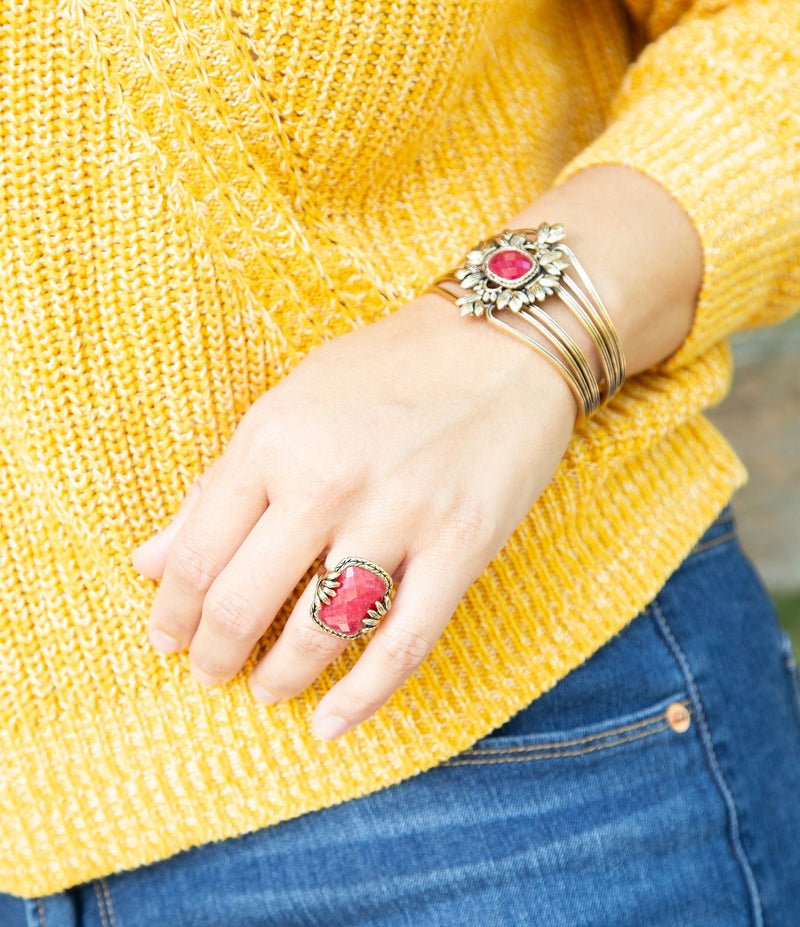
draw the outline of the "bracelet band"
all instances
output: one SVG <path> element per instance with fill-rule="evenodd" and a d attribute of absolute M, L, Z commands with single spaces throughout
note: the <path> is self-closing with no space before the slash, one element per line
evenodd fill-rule
<path fill-rule="evenodd" d="M 580 421 L 588 417 L 617 392 L 625 381 L 625 362 L 619 337 L 601 298 L 585 270 L 569 247 L 562 243 L 564 236 L 563 226 L 544 223 L 536 229 L 505 230 L 496 238 L 484 241 L 466 255 L 465 264 L 435 280 L 427 290 L 445 297 L 459 307 L 462 315 L 485 318 L 489 323 L 528 344 L 561 372 L 578 401 Z M 538 303 L 551 295 L 556 296 L 572 313 L 589 335 L 598 350 L 604 376 L 598 381 L 586 356 L 571 336 Z M 505 308 L 534 329 L 538 338 L 530 336 L 501 317 Z M 451 283 L 471 292 L 458 296 L 442 285 Z M 577 281 L 565 272 L 570 267 L 574 270 Z"/>
<path fill-rule="evenodd" d="M 575 363 L 569 363 L 568 345 L 564 343 L 560 337 L 547 331 L 543 323 L 533 316 L 528 320 L 544 339 L 554 347 L 558 353 L 554 353 L 538 341 L 508 323 L 491 312 L 487 312 L 485 317 L 489 323 L 527 344 L 559 370 L 567 382 L 577 401 L 579 410 L 578 423 L 586 417 L 586 408 L 594 409 L 599 403 L 599 395 L 596 381 L 586 358 L 572 339 L 561 330 L 582 359 L 582 366 L 588 369 L 588 376 L 582 376 Z M 434 283 L 428 291 L 438 293 L 455 303 L 458 297 Z M 566 355 L 567 361 L 562 360 L 560 355 Z M 594 393 L 592 389 L 592 381 L 594 386 Z M 593 395 L 597 394 L 596 401 Z M 548 320 L 554 325 L 553 320 Z"/>

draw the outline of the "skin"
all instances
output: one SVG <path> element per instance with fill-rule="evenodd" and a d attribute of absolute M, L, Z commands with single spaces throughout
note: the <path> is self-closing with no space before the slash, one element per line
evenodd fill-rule
<path fill-rule="evenodd" d="M 376 562 L 393 575 L 398 588 L 392 606 L 355 666 L 321 700 L 311 717 L 316 735 L 333 740 L 371 716 L 427 657 L 468 587 L 503 546 L 553 476 L 573 433 L 577 403 L 558 371 L 527 346 L 478 320 L 459 317 L 457 308 L 440 296 L 428 294 L 411 301 L 390 316 L 319 347 L 247 411 L 224 451 L 190 489 L 173 521 L 131 556 L 136 571 L 159 582 L 147 628 L 152 646 L 169 653 L 188 648 L 192 674 L 204 685 L 224 684 L 240 671 L 255 645 L 315 559 L 322 554 L 328 567 L 353 554 Z M 510 228 L 534 227 L 543 221 L 564 223 L 569 243 L 602 295 L 619 334 L 631 376 L 670 356 L 683 342 L 690 328 L 703 271 L 702 249 L 693 226 L 677 202 L 656 183 L 624 166 L 595 166 L 547 192 L 505 224 Z M 254 669 L 249 681 L 255 699 L 270 705 L 301 693 L 349 643 L 322 632 L 309 618 L 314 583 L 302 594 L 277 642 Z M 555 296 L 544 304 L 581 345 L 599 375 L 601 368 L 591 339 Z M 328 416 L 334 396 L 337 416 Z"/>

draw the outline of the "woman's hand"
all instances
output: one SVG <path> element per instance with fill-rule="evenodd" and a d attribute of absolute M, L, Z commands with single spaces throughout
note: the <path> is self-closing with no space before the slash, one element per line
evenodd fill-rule
<path fill-rule="evenodd" d="M 398 587 L 394 601 L 355 667 L 324 696 L 314 714 L 314 727 L 321 736 L 334 738 L 369 717 L 426 658 L 468 587 L 503 545 L 550 480 L 569 442 L 578 407 L 560 373 L 529 347 L 478 320 L 460 318 L 457 309 L 440 296 L 425 295 L 378 322 L 321 346 L 248 410 L 223 453 L 193 487 L 172 524 L 134 554 L 134 566 L 145 575 L 161 579 L 148 628 L 153 645 L 169 652 L 189 647 L 193 675 L 206 684 L 222 683 L 236 674 L 311 564 L 322 554 L 329 569 L 348 556 L 374 561 L 392 575 Z M 667 357 L 679 347 L 689 331 L 703 268 L 699 239 L 679 204 L 657 184 L 628 167 L 600 166 L 585 171 L 549 191 L 507 224 L 511 228 L 531 228 L 543 221 L 564 223 L 568 240 L 603 297 L 620 336 L 630 376 Z M 277 642 L 254 669 L 250 685 L 256 698 L 270 704 L 304 690 L 348 644 L 320 629 L 310 618 L 314 584 L 301 596 Z M 578 340 L 599 374 L 599 359 L 589 337 L 562 303 L 550 296 L 545 307 Z"/>
<path fill-rule="evenodd" d="M 570 440 L 577 404 L 559 373 L 527 347 L 482 323 L 460 318 L 457 309 L 439 296 L 425 295 L 376 323 L 325 344 L 307 356 L 287 378 L 255 402 L 243 418 L 225 450 L 193 488 L 172 524 L 133 555 L 137 570 L 160 581 L 149 624 L 151 643 L 160 649 L 175 651 L 188 647 L 193 675 L 204 684 L 223 683 L 235 675 L 314 560 L 324 554 L 328 568 L 350 555 L 374 561 L 393 576 L 398 592 L 356 666 L 325 695 L 314 714 L 314 728 L 323 737 L 335 737 L 371 716 L 428 655 L 470 584 L 501 548 L 551 478 Z M 256 698 L 269 704 L 302 692 L 349 643 L 324 632 L 310 618 L 314 583 L 303 592 L 277 642 L 251 673 L 250 686 Z"/>

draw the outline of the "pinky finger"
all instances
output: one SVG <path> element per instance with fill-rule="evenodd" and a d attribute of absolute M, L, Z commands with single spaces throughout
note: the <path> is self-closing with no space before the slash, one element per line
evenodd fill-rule
<path fill-rule="evenodd" d="M 446 626 L 473 577 L 460 577 L 450 572 L 445 583 L 441 572 L 440 557 L 419 555 L 409 562 L 389 612 L 378 627 L 369 644 L 355 666 L 321 700 L 313 715 L 312 726 L 315 733 L 324 739 L 331 740 L 347 732 L 374 714 L 425 660 Z"/>

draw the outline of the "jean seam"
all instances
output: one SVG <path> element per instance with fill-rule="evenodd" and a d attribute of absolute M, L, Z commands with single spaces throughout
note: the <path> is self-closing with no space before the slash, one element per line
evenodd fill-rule
<path fill-rule="evenodd" d="M 43 901 L 41 897 L 37 897 L 32 899 L 24 899 L 25 919 L 29 927 L 46 927 L 46 914 Z M 35 917 L 36 924 L 33 923 Z"/>
<path fill-rule="evenodd" d="M 684 676 L 697 719 L 698 729 L 712 775 L 727 811 L 730 841 L 734 856 L 740 868 L 749 894 L 754 927 L 763 927 L 763 908 L 758 887 L 749 861 L 741 841 L 738 813 L 732 791 L 726 780 L 716 753 L 697 684 L 687 658 L 672 630 L 656 597 L 651 604 L 651 609 L 657 625 Z"/>
<path fill-rule="evenodd" d="M 106 879 L 101 877 L 99 880 L 103 893 L 106 902 L 106 906 L 112 927 L 117 927 L 117 923 L 110 892 Z"/>
<path fill-rule="evenodd" d="M 689 557 L 722 544 L 736 539 L 737 535 L 737 531 L 734 529 L 732 531 L 703 543 L 698 543 L 692 550 L 689 555 Z"/>
<path fill-rule="evenodd" d="M 106 915 L 106 907 L 104 898 L 101 892 L 100 885 L 96 879 L 92 884 L 96 896 L 99 914 L 101 919 L 102 927 L 111 927 L 111 926 Z"/>
<path fill-rule="evenodd" d="M 660 725 L 623 738 L 618 738 L 609 743 L 596 745 L 582 749 L 569 751 L 552 751 L 548 753 L 534 752 L 534 748 L 530 748 L 532 752 L 530 755 L 490 759 L 466 757 L 462 760 L 457 758 L 449 760 L 440 765 L 445 766 L 488 765 L 518 762 L 526 762 L 565 757 L 572 757 L 608 749 L 653 735 L 668 729 L 670 725 L 664 720 Z"/>

